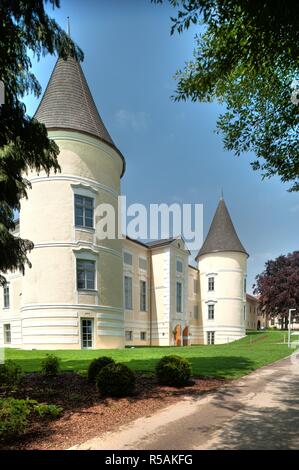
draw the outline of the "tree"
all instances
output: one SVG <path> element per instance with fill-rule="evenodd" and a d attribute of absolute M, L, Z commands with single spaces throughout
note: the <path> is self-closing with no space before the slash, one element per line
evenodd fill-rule
<path fill-rule="evenodd" d="M 176 17 L 172 18 L 172 34 L 176 31 L 180 33 L 192 24 L 200 25 L 199 32 L 195 37 L 194 59 L 186 64 L 183 70 L 177 72 L 178 87 L 173 99 L 209 102 L 215 100 L 225 104 L 227 110 L 218 118 L 217 131 L 222 134 L 225 149 L 231 150 L 238 156 L 244 152 L 254 151 L 256 158 L 251 164 L 254 170 L 261 170 L 263 178 L 278 175 L 282 181 L 291 183 L 290 191 L 299 191 L 299 147 L 298 143 L 299 120 L 299 12 L 297 0 L 265 0 L 261 1 L 247 0 L 169 0 L 170 4 L 179 9 Z M 161 4 L 164 0 L 151 0 Z"/>
<path fill-rule="evenodd" d="M 33 243 L 15 236 L 11 233 L 15 229 L 14 211 L 19 209 L 21 198 L 26 197 L 30 184 L 25 175 L 31 170 L 44 171 L 49 174 L 50 170 L 59 171 L 57 158 L 59 151 L 57 145 L 48 138 L 45 126 L 27 115 L 25 107 L 21 100 L 27 94 L 33 92 L 36 96 L 40 96 L 41 88 L 31 69 L 31 62 L 28 54 L 30 50 L 39 60 L 42 55 L 55 53 L 64 58 L 70 56 L 83 59 L 82 51 L 78 48 L 56 22 L 45 13 L 45 4 L 49 3 L 54 8 L 59 8 L 60 4 L 59 0 L 21 0 L 17 2 L 13 0 L 1 0 L 0 7 L 0 80 L 4 83 L 5 91 L 5 103 L 0 108 L 0 272 L 5 273 L 9 270 L 20 269 L 23 273 L 26 264 L 31 265 L 26 255 L 33 247 Z M 5 283 L 5 277 L 0 274 L 0 283 Z"/>
<path fill-rule="evenodd" d="M 281 319 L 282 325 L 287 326 L 288 316 L 288 312 L 291 307 L 297 309 L 297 316 L 299 316 L 299 250 L 284 256 L 283 254 L 274 260 L 270 260 L 266 262 L 265 269 L 262 273 L 256 276 L 256 283 L 254 286 L 254 294 L 258 294 L 260 299 L 262 311 L 266 314 L 268 318 L 273 317 L 277 317 Z"/>

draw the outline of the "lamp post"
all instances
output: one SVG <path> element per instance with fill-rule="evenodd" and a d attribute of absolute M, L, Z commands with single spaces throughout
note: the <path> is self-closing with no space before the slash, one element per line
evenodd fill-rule
<path fill-rule="evenodd" d="M 294 309 L 289 309 L 288 327 L 288 346 L 290 349 L 291 345 L 291 322 L 292 312 L 294 312 L 297 310 L 293 308 Z"/>

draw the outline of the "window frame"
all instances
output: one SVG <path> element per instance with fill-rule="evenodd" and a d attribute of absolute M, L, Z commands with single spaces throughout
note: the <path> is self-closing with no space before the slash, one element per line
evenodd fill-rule
<path fill-rule="evenodd" d="M 133 264 L 133 254 L 130 252 L 126 250 L 124 250 L 123 253 L 123 263 L 127 266 L 131 266 L 132 268 Z M 127 263 L 125 260 L 125 256 L 128 255 L 130 258 L 131 256 L 131 263 Z"/>
<path fill-rule="evenodd" d="M 132 276 L 128 276 L 126 273 L 124 276 L 124 306 L 125 310 L 133 310 L 133 280 Z M 131 294 L 130 301 L 131 299 L 130 303 L 127 303 L 126 288 L 126 279 L 129 279 L 131 288 L 130 291 Z M 128 305 L 130 306 L 127 306 Z"/>
<path fill-rule="evenodd" d="M 182 259 L 178 258 L 176 258 L 176 272 L 180 274 L 183 274 L 184 270 L 184 267 Z M 182 266 L 181 267 L 181 270 L 178 269 L 178 265 Z"/>
<path fill-rule="evenodd" d="M 208 320 L 212 321 L 213 320 L 215 319 L 215 305 L 214 303 L 210 303 L 209 305 L 208 303 Z"/>
<path fill-rule="evenodd" d="M 10 307 L 10 287 L 9 283 L 6 283 L 3 287 L 3 308 L 5 309 L 9 309 Z"/>
<path fill-rule="evenodd" d="M 97 275 L 96 277 L 97 270 L 96 261 L 91 259 L 76 257 L 76 281 L 77 291 L 92 291 L 92 292 L 96 291 Z M 89 263 L 93 265 L 94 266 L 94 270 L 93 271 L 89 270 L 84 270 L 84 287 L 79 287 L 79 264 L 82 263 Z M 87 272 L 93 272 L 94 276 L 93 277 L 93 287 L 89 287 L 88 284 L 89 281 L 87 277 Z"/>
<path fill-rule="evenodd" d="M 208 291 L 210 292 L 214 292 L 215 290 L 215 277 L 213 276 L 209 276 L 208 279 Z"/>
<path fill-rule="evenodd" d="M 133 330 L 125 330 L 125 341 L 133 341 Z M 130 335 L 127 335 L 128 334 Z M 130 337 L 127 337 L 128 336 Z"/>
<path fill-rule="evenodd" d="M 141 271 L 147 272 L 148 266 L 148 261 L 146 257 L 140 256 L 138 258 L 138 266 Z M 141 261 L 145 262 L 145 267 L 142 267 L 140 264 Z"/>
<path fill-rule="evenodd" d="M 176 313 L 183 313 L 183 284 L 182 282 L 177 280 L 176 283 Z M 180 303 L 179 305 L 178 298 L 178 287 L 180 284 Z"/>
<path fill-rule="evenodd" d="M 140 303 L 139 307 L 141 312 L 147 312 L 147 281 L 143 279 L 140 279 L 139 283 Z"/>
<path fill-rule="evenodd" d="M 214 345 L 215 343 L 215 331 L 207 331 L 207 344 L 210 345 Z"/>
<path fill-rule="evenodd" d="M 82 229 L 90 230 L 94 230 L 95 229 L 94 212 L 95 198 L 92 196 L 88 196 L 83 194 L 75 193 L 74 194 L 74 222 L 75 228 Z M 77 222 L 77 216 L 76 211 L 77 207 L 82 208 L 82 224 L 78 223 Z M 90 217 L 86 217 L 86 212 L 87 210 L 91 210 L 92 214 L 92 216 Z M 77 200 L 78 198 L 82 198 L 83 202 L 82 201 L 82 205 L 78 205 Z M 92 225 L 91 226 L 86 224 L 86 219 L 88 219 L 92 221 Z M 86 201 L 91 201 L 91 207 L 87 207 L 86 205 Z"/>
<path fill-rule="evenodd" d="M 3 340 L 4 344 L 11 344 L 12 337 L 11 324 L 9 323 L 4 323 L 3 326 Z M 9 340 L 7 340 L 7 335 L 9 335 Z M 9 327 L 9 329 L 5 328 L 8 327 Z"/>

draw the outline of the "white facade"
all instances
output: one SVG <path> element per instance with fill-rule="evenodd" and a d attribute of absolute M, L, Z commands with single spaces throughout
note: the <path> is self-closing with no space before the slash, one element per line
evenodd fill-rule
<path fill-rule="evenodd" d="M 147 244 L 129 239 L 121 240 L 99 239 L 96 228 L 98 219 L 95 209 L 100 204 L 106 203 L 114 207 L 117 215 L 117 197 L 121 194 L 120 183 L 125 167 L 124 158 L 114 144 L 98 114 L 80 66 L 76 61 L 59 59 L 35 117 L 47 126 L 49 137 L 59 145 L 59 161 L 61 172 L 49 175 L 32 173 L 28 175 L 32 185 L 27 198 L 21 201 L 20 219 L 16 234 L 34 242 L 34 250 L 28 255 L 33 267 L 27 268 L 24 275 L 18 272 L 7 274 L 7 285 L 0 290 L 0 341 L 7 347 L 30 349 L 44 349 L 119 348 L 132 345 L 183 345 L 231 342 L 245 335 L 245 311 L 246 299 L 245 284 L 247 255 L 235 232 L 224 202 L 220 201 L 207 238 L 197 257 L 198 269 L 188 265 L 189 252 L 181 239 L 163 240 Z"/>

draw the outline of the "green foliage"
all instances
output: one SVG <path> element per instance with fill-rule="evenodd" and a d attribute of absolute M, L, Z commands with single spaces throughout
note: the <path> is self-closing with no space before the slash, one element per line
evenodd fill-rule
<path fill-rule="evenodd" d="M 0 441 L 4 441 L 18 437 L 25 433 L 27 429 L 28 425 L 28 418 L 32 410 L 33 405 L 37 402 L 29 400 L 22 400 L 11 398 L 5 399 L 0 399 Z"/>
<path fill-rule="evenodd" d="M 40 418 L 42 418 L 49 417 L 53 419 L 58 418 L 61 414 L 63 410 L 63 408 L 57 405 L 49 404 L 51 405 L 45 404 L 38 404 L 34 406 L 34 410 Z"/>
<path fill-rule="evenodd" d="M 0 387 L 4 386 L 5 387 L 16 387 L 18 386 L 23 374 L 22 375 L 22 370 L 20 366 L 15 363 L 14 361 L 8 360 L 3 364 L 0 364 Z"/>
<path fill-rule="evenodd" d="M 279 317 L 283 325 L 287 326 L 289 311 L 291 308 L 297 311 L 293 312 L 293 316 L 299 318 L 299 250 L 287 255 L 282 255 L 273 260 L 270 260 L 266 262 L 264 271 L 256 277 L 256 283 L 254 286 L 254 294 L 259 295 L 260 301 L 260 308 L 264 314 L 270 317 Z"/>
<path fill-rule="evenodd" d="M 93 360 L 90 364 L 88 368 L 88 381 L 92 383 L 95 383 L 96 378 L 99 373 L 102 369 L 104 367 L 109 364 L 113 364 L 116 362 L 111 358 L 106 356 L 102 356 Z"/>
<path fill-rule="evenodd" d="M 123 364 L 112 364 L 105 365 L 99 373 L 96 378 L 96 385 L 98 390 L 102 396 L 121 397 L 130 395 L 134 392 L 135 384 L 135 375 L 130 368 Z"/>
<path fill-rule="evenodd" d="M 58 147 L 55 142 L 48 139 L 46 127 L 27 115 L 25 105 L 20 101 L 26 94 L 33 93 L 39 97 L 41 90 L 40 85 L 32 73 L 29 53 L 39 58 L 47 53 L 54 54 L 64 57 L 70 56 L 82 59 L 83 55 L 68 36 L 53 19 L 48 16 L 44 7 L 44 3 L 50 3 L 53 8 L 58 8 L 60 4 L 59 0 L 38 0 L 34 2 L 2 0 L 0 4 L 0 22 L 1 26 L 0 45 L 0 79 L 5 85 L 5 104 L 0 107 L 0 268 L 0 272 L 5 273 L 9 270 L 20 269 L 23 273 L 26 264 L 31 266 L 26 253 L 33 248 L 33 243 L 15 236 L 10 232 L 15 228 L 14 217 L 14 210 L 19 209 L 20 199 L 26 196 L 30 183 L 25 175 L 31 170 L 39 172 L 43 170 L 48 174 L 51 170 L 60 171 L 57 159 Z M 0 274 L 0 283 L 5 284 L 5 278 Z"/>
<path fill-rule="evenodd" d="M 261 170 L 263 177 L 279 176 L 283 182 L 290 182 L 292 191 L 299 191 L 299 147 L 298 142 L 299 120 L 299 86 L 294 91 L 294 80 L 299 80 L 299 46 L 298 1 L 266 0 L 262 2 L 256 2 L 245 0 L 168 0 L 174 7 L 178 7 L 177 17 L 172 18 L 172 34 L 176 31 L 181 32 L 192 25 L 199 25 L 195 39 L 194 58 L 186 64 L 184 69 L 178 71 L 176 77 L 178 81 L 177 92 L 173 99 L 209 102 L 215 100 L 226 105 L 226 111 L 220 117 L 217 124 L 218 132 L 222 133 L 225 148 L 232 151 L 238 156 L 244 152 L 254 152 L 257 158 L 251 163 L 253 170 Z M 163 0 L 151 0 L 158 4 Z"/>
<path fill-rule="evenodd" d="M 171 355 L 169 356 L 165 356 L 161 358 L 156 367 L 156 376 L 159 383 L 164 385 L 175 386 L 181 386 L 186 385 L 189 383 L 192 372 L 191 364 L 188 360 L 182 357 L 175 355 Z"/>
<path fill-rule="evenodd" d="M 42 373 L 48 376 L 54 376 L 58 374 L 60 370 L 60 359 L 56 356 L 52 354 L 48 354 L 43 360 L 41 365 L 42 369 Z"/>

